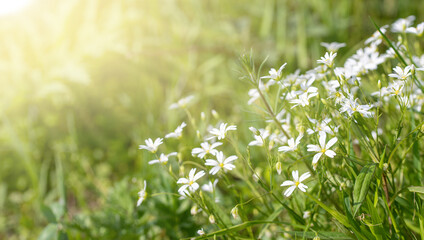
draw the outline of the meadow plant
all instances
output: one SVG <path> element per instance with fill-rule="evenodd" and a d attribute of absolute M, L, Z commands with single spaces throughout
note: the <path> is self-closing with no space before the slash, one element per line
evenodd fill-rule
<path fill-rule="evenodd" d="M 353 55 L 343 58 L 336 52 L 347 45 L 343 43 L 321 43 L 328 50 L 317 62 L 317 67 L 306 71 L 285 72 L 286 63 L 282 63 L 281 67 L 270 70 L 266 76 L 261 76 L 264 63 L 257 67 L 249 54 L 241 57 L 241 66 L 245 72 L 244 83 L 251 84 L 252 88 L 248 93 L 247 105 L 251 108 L 250 113 L 258 120 L 243 129 L 250 129 L 251 142 L 244 142 L 238 138 L 241 128 L 246 122 L 237 125 L 221 118 L 214 110 L 207 114 L 190 112 L 193 96 L 183 98 L 170 106 L 171 111 L 184 111 L 188 116 L 174 132 L 164 134 L 164 138 L 148 139 L 139 148 L 151 152 L 151 171 L 161 171 L 170 175 L 179 191 L 166 193 L 156 192 L 145 182 L 134 204 L 143 208 L 144 202 L 159 195 L 168 194 L 192 205 L 191 214 L 201 226 L 197 236 L 187 236 L 187 239 L 227 238 L 234 239 L 424 239 L 424 203 L 423 150 L 424 118 L 422 108 L 424 101 L 424 57 L 422 50 L 424 22 L 414 26 L 415 17 L 411 16 L 397 21 L 390 26 L 376 27 L 377 31 Z M 169 154 L 162 153 L 161 146 L 186 138 L 194 145 L 179 145 Z"/>

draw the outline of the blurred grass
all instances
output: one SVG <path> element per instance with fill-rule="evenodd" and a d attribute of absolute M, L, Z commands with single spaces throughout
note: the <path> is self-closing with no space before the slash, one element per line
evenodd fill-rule
<path fill-rule="evenodd" d="M 158 179 L 151 182 L 152 188 L 167 189 L 164 177 L 147 169 L 148 154 L 137 150 L 147 137 L 158 137 L 175 128 L 184 118 L 177 112 L 168 110 L 169 104 L 190 93 L 200 97 L 192 109 L 194 115 L 209 109 L 216 109 L 226 120 L 236 122 L 244 118 L 248 87 L 240 78 L 238 59 L 241 54 L 252 49 L 258 63 L 268 56 L 267 67 L 276 67 L 288 61 L 288 70 L 311 67 L 324 51 L 319 44 L 323 41 L 346 42 L 348 46 L 354 46 L 375 31 L 369 16 L 380 25 L 392 22 L 395 18 L 416 15 L 421 22 L 424 11 L 419 0 L 397 1 L 392 0 L 366 1 L 299 1 L 279 0 L 231 1 L 165 0 L 151 1 L 73 0 L 67 1 L 35 0 L 33 4 L 22 12 L 14 15 L 0 17 L 0 157 L 2 165 L 0 169 L 0 238 L 15 239 L 32 239 L 38 236 L 47 224 L 39 206 L 44 203 L 52 208 L 55 215 L 71 220 L 83 213 L 89 215 L 99 209 L 100 215 L 94 215 L 93 221 L 111 221 L 100 226 L 112 228 L 113 211 L 134 212 L 135 191 L 139 185 L 130 182 L 130 178 Z M 185 220 L 188 206 L 181 207 L 175 202 L 166 210 L 166 204 L 174 200 L 165 198 L 155 202 L 158 216 L 179 216 Z M 82 218 L 83 223 L 75 225 L 74 237 L 100 236 L 105 233 L 84 229 L 85 224 Z M 106 211 L 116 201 L 107 196 L 110 191 L 123 197 L 122 208 Z M 180 231 L 193 232 L 195 224 L 180 227 Z M 171 229 L 178 219 L 161 221 Z M 137 230 L 139 225 L 129 222 L 126 226 Z M 139 216 L 147 218 L 143 209 Z M 341 54 L 350 50 L 342 49 Z"/>

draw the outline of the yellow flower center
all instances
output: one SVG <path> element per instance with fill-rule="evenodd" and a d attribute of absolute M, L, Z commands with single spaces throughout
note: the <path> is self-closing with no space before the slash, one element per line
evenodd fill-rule
<path fill-rule="evenodd" d="M 324 153 L 325 153 L 326 149 L 321 149 L 321 152 Z"/>
<path fill-rule="evenodd" d="M 300 183 L 299 181 L 298 181 L 297 182 L 296 180 L 295 185 L 297 188 Z"/>
<path fill-rule="evenodd" d="M 189 183 L 190 187 L 194 182 L 192 181 L 190 181 Z"/>
<path fill-rule="evenodd" d="M 399 94 L 399 90 L 396 90 L 395 93 L 395 95 L 398 95 Z"/>
<path fill-rule="evenodd" d="M 352 108 L 353 111 L 357 111 L 357 109 L 356 108 Z"/>
<path fill-rule="evenodd" d="M 221 163 L 219 165 L 222 169 L 224 165 L 225 164 Z"/>

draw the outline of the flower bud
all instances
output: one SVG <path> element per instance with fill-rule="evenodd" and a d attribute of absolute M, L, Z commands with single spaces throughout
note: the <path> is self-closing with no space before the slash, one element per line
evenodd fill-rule
<path fill-rule="evenodd" d="M 320 240 L 320 237 L 316 236 L 312 239 L 315 240 Z"/>
<path fill-rule="evenodd" d="M 389 167 L 388 163 L 384 163 L 383 166 L 383 171 L 387 171 L 387 170 Z"/>
<path fill-rule="evenodd" d="M 237 219 L 239 216 L 238 212 L 238 208 L 236 205 L 231 211 L 231 213 L 234 219 Z"/>
<path fill-rule="evenodd" d="M 280 161 L 276 163 L 276 170 L 279 175 L 281 174 L 282 170 L 282 165 Z"/>
<path fill-rule="evenodd" d="M 212 115 L 215 119 L 219 119 L 219 115 L 216 110 L 212 109 L 211 111 Z"/>
<path fill-rule="evenodd" d="M 191 215 L 193 215 L 193 216 L 197 214 L 198 213 L 198 209 L 197 205 L 196 205 L 192 206 L 192 207 L 190 211 Z"/>
<path fill-rule="evenodd" d="M 381 89 L 382 88 L 381 81 L 382 80 L 378 80 L 378 88 Z"/>
<path fill-rule="evenodd" d="M 215 219 L 213 215 L 210 215 L 209 217 L 209 221 L 211 224 L 215 224 Z"/>
<path fill-rule="evenodd" d="M 204 112 L 201 112 L 200 116 L 202 121 L 205 121 L 206 117 Z"/>

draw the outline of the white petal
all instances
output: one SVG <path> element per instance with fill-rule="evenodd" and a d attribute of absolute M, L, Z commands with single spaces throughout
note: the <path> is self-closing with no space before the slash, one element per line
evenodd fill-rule
<path fill-rule="evenodd" d="M 315 155 L 314 155 L 313 159 L 312 164 L 316 164 L 322 155 L 324 153 L 320 152 L 318 153 Z"/>
<path fill-rule="evenodd" d="M 331 150 L 327 150 L 325 153 L 328 157 L 333 158 L 335 158 L 333 157 L 337 154 L 335 152 Z"/>
<path fill-rule="evenodd" d="M 335 137 L 333 138 L 327 143 L 326 148 L 327 149 L 334 145 L 337 141 L 337 138 Z"/>
<path fill-rule="evenodd" d="M 292 186 L 288 188 L 284 193 L 285 196 L 288 197 L 291 195 L 296 188 L 296 186 Z"/>
<path fill-rule="evenodd" d="M 307 172 L 303 174 L 302 174 L 299 179 L 299 182 L 301 182 L 310 177 L 312 175 L 308 172 Z"/>
<path fill-rule="evenodd" d="M 298 181 L 299 176 L 298 171 L 299 170 L 295 170 L 293 171 L 292 172 L 292 176 L 294 180 L 294 181 Z"/>
<path fill-rule="evenodd" d="M 288 180 L 286 181 L 285 181 L 279 186 L 287 186 L 294 185 L 296 184 L 292 181 Z"/>

